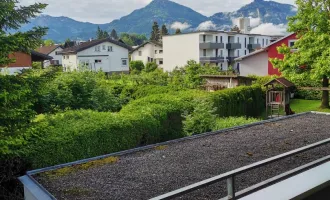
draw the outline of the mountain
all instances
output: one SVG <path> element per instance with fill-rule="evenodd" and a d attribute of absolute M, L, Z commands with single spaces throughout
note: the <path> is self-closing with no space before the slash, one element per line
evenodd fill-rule
<path fill-rule="evenodd" d="M 48 33 L 45 37 L 45 39 L 52 39 L 58 42 L 62 42 L 68 38 L 75 40 L 79 39 L 86 40 L 94 37 L 98 26 L 109 32 L 113 29 L 116 29 L 119 33 L 121 32 L 136 33 L 149 35 L 151 31 L 152 22 L 157 21 L 160 26 L 166 24 L 168 27 L 175 22 L 177 22 L 189 24 L 190 29 L 186 29 L 186 31 L 191 31 L 196 29 L 201 22 L 211 21 L 215 24 L 217 28 L 227 29 L 233 26 L 232 19 L 244 16 L 244 17 L 261 18 L 262 23 L 285 24 L 287 23 L 287 16 L 295 15 L 297 9 L 293 5 L 277 3 L 273 1 L 255 0 L 251 3 L 244 6 L 238 10 L 233 12 L 221 12 L 209 17 L 207 17 L 189 8 L 169 0 L 154 0 L 145 7 L 134 11 L 130 14 L 110 23 L 102 24 L 96 24 L 85 22 L 80 22 L 67 17 L 54 17 L 46 15 L 41 15 L 32 20 L 29 24 L 24 25 L 20 30 L 23 31 L 29 30 L 35 26 L 44 26 L 49 27 Z"/>
<path fill-rule="evenodd" d="M 254 0 L 253 2 L 244 6 L 238 10 L 234 12 L 228 13 L 222 13 L 224 12 L 217 13 L 210 17 L 210 19 L 213 23 L 217 24 L 232 25 L 232 19 L 240 17 L 245 17 L 260 18 L 262 23 L 272 23 L 277 25 L 280 24 L 287 24 L 287 17 L 296 15 L 296 7 L 292 5 L 288 4 L 284 4 L 272 1 Z"/>
<path fill-rule="evenodd" d="M 109 24 L 107 30 L 115 29 L 120 32 L 142 33 L 146 34 L 150 34 L 151 30 L 152 22 L 157 21 L 159 25 L 165 24 L 169 25 L 177 21 L 183 23 L 185 22 L 189 24 L 193 27 L 197 27 L 201 23 L 208 20 L 208 18 L 193 10 L 189 8 L 171 1 L 167 0 L 153 0 L 150 4 L 143 8 L 134 11 L 130 14 L 117 20 L 115 20 Z"/>

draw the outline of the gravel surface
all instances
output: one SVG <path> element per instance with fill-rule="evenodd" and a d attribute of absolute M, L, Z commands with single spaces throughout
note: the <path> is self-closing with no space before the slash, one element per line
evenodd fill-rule
<path fill-rule="evenodd" d="M 197 182 L 264 159 L 326 139 L 330 137 L 330 116 L 314 114 L 307 114 L 292 118 L 242 129 L 171 144 L 160 148 L 156 148 L 120 156 L 119 160 L 115 163 L 94 167 L 84 170 L 80 170 L 54 178 L 49 178 L 41 174 L 35 175 L 36 179 L 51 193 L 58 199 L 148 199 Z M 330 154 L 330 144 L 251 171 L 236 177 L 236 182 L 240 190 L 279 174 Z M 181 197 L 180 199 L 217 199 L 226 196 L 226 183 L 224 181 Z"/>

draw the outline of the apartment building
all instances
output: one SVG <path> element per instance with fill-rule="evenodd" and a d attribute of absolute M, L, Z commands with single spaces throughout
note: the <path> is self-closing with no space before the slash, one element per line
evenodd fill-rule
<path fill-rule="evenodd" d="M 166 71 L 171 71 L 176 67 L 182 67 L 186 64 L 188 60 L 194 60 L 202 64 L 210 63 L 217 66 L 222 70 L 228 70 L 229 66 L 231 66 L 235 69 L 239 69 L 239 63 L 236 64 L 234 60 L 239 57 L 249 54 L 270 44 L 271 36 L 260 35 L 256 34 L 247 34 L 234 32 L 216 31 L 200 31 L 174 35 L 163 36 L 163 59 L 164 63 L 163 68 Z"/>
<path fill-rule="evenodd" d="M 134 61 L 142 61 L 144 64 L 145 65 L 149 62 L 155 62 L 161 69 L 163 65 L 163 51 L 162 44 L 157 42 L 152 41 L 148 41 L 137 47 L 131 52 L 131 60 Z"/>

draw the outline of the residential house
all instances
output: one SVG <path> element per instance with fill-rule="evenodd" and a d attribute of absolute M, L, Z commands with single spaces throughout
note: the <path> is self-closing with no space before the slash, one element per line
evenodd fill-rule
<path fill-rule="evenodd" d="M 134 61 L 142 61 L 144 64 L 145 65 L 149 62 L 155 62 L 161 69 L 163 65 L 163 47 L 161 43 L 150 41 L 148 41 L 137 47 L 131 52 L 131 60 Z"/>
<path fill-rule="evenodd" d="M 79 45 L 71 47 L 65 49 L 61 52 L 62 58 L 62 62 L 64 71 L 69 71 L 76 70 L 80 67 L 84 67 L 88 69 L 93 71 L 97 71 L 101 70 L 107 73 L 114 73 L 118 72 L 129 73 L 129 65 L 128 60 L 131 47 L 125 44 L 124 42 L 111 39 L 112 38 L 106 38 L 104 39 L 94 40 L 82 43 Z"/>
<path fill-rule="evenodd" d="M 234 59 L 243 55 L 247 55 L 254 51 L 270 44 L 271 37 L 262 35 L 254 34 L 233 32 L 217 31 L 198 31 L 196 32 L 164 36 L 163 37 L 163 50 L 164 70 L 171 71 L 176 67 L 181 67 L 185 65 L 188 60 L 194 60 L 202 64 L 213 64 L 217 66 L 222 70 L 228 70 L 229 66 L 236 68 Z"/>
<path fill-rule="evenodd" d="M 52 57 L 45 54 L 40 53 L 32 50 L 30 53 L 30 54 L 22 52 L 16 52 L 9 55 L 9 58 L 16 60 L 6 66 L 4 66 L 0 67 L 1 72 L 2 71 L 7 71 L 4 73 L 13 74 L 18 73 L 22 70 L 27 69 L 31 69 L 32 67 L 32 62 L 39 62 L 43 63 L 45 60 L 49 60 L 53 59 Z"/>
<path fill-rule="evenodd" d="M 61 66 L 62 64 L 62 55 L 60 53 L 63 49 L 64 48 L 60 45 L 53 45 L 49 46 L 43 46 L 39 48 L 36 50 L 37 52 L 45 54 L 54 58 L 51 60 L 45 60 L 43 63 L 43 67 L 47 68 L 48 67 L 51 65 L 56 66 Z"/>
<path fill-rule="evenodd" d="M 269 62 L 270 58 L 276 58 L 283 59 L 284 57 L 283 55 L 278 53 L 277 48 L 283 44 L 284 44 L 290 47 L 293 47 L 295 42 L 297 38 L 295 33 L 292 33 L 272 43 L 257 51 L 251 53 L 247 55 L 242 56 L 234 60 L 238 63 L 239 67 L 239 72 L 241 76 L 254 75 L 264 76 L 269 75 L 281 75 L 281 74 L 278 69 L 275 69 L 270 61 Z"/>

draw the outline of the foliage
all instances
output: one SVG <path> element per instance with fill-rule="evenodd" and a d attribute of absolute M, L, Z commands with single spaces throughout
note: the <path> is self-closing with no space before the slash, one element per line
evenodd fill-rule
<path fill-rule="evenodd" d="M 100 30 L 102 29 L 98 26 L 96 34 L 96 38 L 98 39 L 102 39 L 110 37 L 109 36 L 108 32 L 107 32 L 103 30 Z"/>
<path fill-rule="evenodd" d="M 50 46 L 55 45 L 55 42 L 53 40 L 49 39 L 48 40 L 44 40 L 43 44 L 46 46 Z"/>
<path fill-rule="evenodd" d="M 168 30 L 165 24 L 163 24 L 161 28 L 161 37 L 164 36 L 165 36 L 169 34 L 168 31 Z"/>
<path fill-rule="evenodd" d="M 175 32 L 175 34 L 181 34 L 181 29 L 177 28 Z"/>
<path fill-rule="evenodd" d="M 195 105 L 192 113 L 184 115 L 185 120 L 184 121 L 184 131 L 186 135 L 189 135 L 198 134 L 206 132 L 210 132 L 215 125 L 217 115 L 213 113 L 215 113 L 215 109 L 212 104 L 212 103 L 204 99 L 196 99 L 193 104 Z"/>
<path fill-rule="evenodd" d="M 151 41 L 159 42 L 161 38 L 161 34 L 160 32 L 158 23 L 156 21 L 153 23 L 152 30 L 150 38 L 150 42 Z"/>
<path fill-rule="evenodd" d="M 329 24 L 330 20 L 330 16 L 327 8 L 330 2 L 329 0 L 297 0 L 296 3 L 298 7 L 297 15 L 289 18 L 288 31 L 297 33 L 298 42 L 296 41 L 293 48 L 298 49 L 298 51 L 292 52 L 291 48 L 284 45 L 278 48 L 279 53 L 284 54 L 284 59 L 272 59 L 271 61 L 275 67 L 279 68 L 284 75 L 293 74 L 307 74 L 316 81 L 323 79 L 323 87 L 329 87 L 330 65 L 330 59 L 329 61 L 330 52 L 328 44 L 330 43 L 330 36 L 329 34 L 330 28 Z M 329 108 L 329 91 L 323 91 L 321 107 Z"/>
<path fill-rule="evenodd" d="M 247 124 L 254 123 L 260 121 L 260 120 L 255 118 L 237 117 L 229 117 L 227 118 L 220 118 L 216 119 L 215 126 L 213 127 L 213 131 L 215 131 L 228 128 L 245 125 Z"/>
<path fill-rule="evenodd" d="M 148 62 L 146 65 L 144 70 L 147 72 L 151 72 L 155 71 L 158 67 L 158 65 L 154 62 Z"/>
<path fill-rule="evenodd" d="M 241 31 L 237 25 L 234 25 L 236 26 L 232 27 L 230 31 L 240 33 Z"/>
<path fill-rule="evenodd" d="M 119 38 L 115 29 L 114 28 L 111 32 L 110 36 L 114 39 L 116 40 L 119 39 Z"/>
<path fill-rule="evenodd" d="M 135 46 L 143 44 L 146 40 L 147 42 L 147 37 L 143 34 L 138 34 L 132 33 L 134 34 L 125 33 L 121 33 L 120 38 L 120 39 L 125 42 L 124 43 L 131 46 Z"/>
<path fill-rule="evenodd" d="M 143 62 L 138 60 L 139 61 L 131 61 L 130 64 L 130 71 L 133 72 L 141 72 L 145 67 Z"/>
<path fill-rule="evenodd" d="M 4 66 L 15 61 L 7 56 L 15 52 L 20 51 L 29 53 L 31 49 L 34 49 L 39 46 L 42 42 L 41 38 L 46 34 L 47 28 L 35 27 L 31 30 L 26 32 L 19 32 L 12 34 L 8 34 L 5 32 L 11 29 L 17 30 L 24 24 L 28 23 L 30 18 L 36 17 L 47 5 L 46 4 L 36 3 L 32 5 L 28 6 L 18 6 L 15 4 L 19 3 L 15 0 L 6 0 L 0 2 L 1 13 L 0 16 L 0 66 Z"/>

